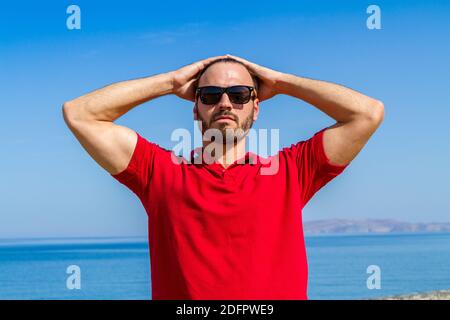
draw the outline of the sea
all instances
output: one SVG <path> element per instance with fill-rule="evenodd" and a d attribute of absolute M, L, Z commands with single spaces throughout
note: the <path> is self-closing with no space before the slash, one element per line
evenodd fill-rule
<path fill-rule="evenodd" d="M 0 300 L 19 299 L 108 299 L 127 299 L 151 300 L 150 267 L 148 245 L 145 238 L 73 238 L 71 239 L 9 239 L 0 240 Z M 359 234 L 306 236 L 309 274 L 308 287 L 308 298 L 314 300 L 339 300 L 380 298 L 395 295 L 450 289 L 450 233 L 401 233 L 397 234 Z"/>

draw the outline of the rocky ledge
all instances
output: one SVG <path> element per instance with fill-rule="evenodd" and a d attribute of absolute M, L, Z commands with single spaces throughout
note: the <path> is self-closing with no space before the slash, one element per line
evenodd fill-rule
<path fill-rule="evenodd" d="M 450 290 L 438 290 L 440 291 L 435 291 L 420 293 L 413 293 L 405 295 L 400 295 L 384 297 L 379 299 L 380 300 L 450 300 Z"/>

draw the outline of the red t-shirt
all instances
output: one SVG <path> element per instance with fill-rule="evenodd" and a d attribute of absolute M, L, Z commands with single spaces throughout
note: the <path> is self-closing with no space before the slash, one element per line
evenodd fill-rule
<path fill-rule="evenodd" d="M 146 140 L 137 133 L 138 140 L 128 167 L 113 177 L 133 191 L 140 199 L 147 212 L 151 263 L 152 297 L 158 299 L 307 299 L 307 282 L 308 270 L 302 223 L 302 209 L 316 192 L 345 169 L 347 165 L 339 166 L 330 163 L 324 152 L 322 136 L 325 129 L 319 131 L 311 138 L 282 149 L 276 155 L 266 158 L 247 152 L 245 162 L 237 161 L 225 169 L 220 163 L 205 164 L 188 163 L 185 159 L 180 163 L 175 163 L 173 152 Z M 267 159 L 278 160 L 278 164 L 274 166 Z M 272 174 L 266 170 L 278 167 Z M 191 151 L 191 161 L 195 154 Z"/>

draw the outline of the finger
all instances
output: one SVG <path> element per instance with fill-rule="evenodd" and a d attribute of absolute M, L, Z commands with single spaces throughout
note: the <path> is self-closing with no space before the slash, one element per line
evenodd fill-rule
<path fill-rule="evenodd" d="M 224 55 L 220 56 L 216 56 L 212 57 L 199 61 L 201 63 L 205 66 L 210 63 L 214 61 L 215 60 L 221 59 L 227 57 Z"/>
<path fill-rule="evenodd" d="M 227 57 L 225 56 L 227 55 L 223 55 L 221 56 L 217 56 L 211 57 L 192 63 L 191 64 L 184 67 L 185 69 L 190 75 L 189 77 L 193 80 L 195 80 L 202 70 L 206 67 L 212 62 L 219 59 Z"/>
<path fill-rule="evenodd" d="M 215 56 L 202 60 L 201 60 L 193 64 L 196 70 L 196 74 L 200 72 L 201 71 L 212 62 L 219 59 L 227 57 L 225 56 Z"/>
<path fill-rule="evenodd" d="M 258 72 L 257 71 L 260 66 L 247 60 L 233 55 L 227 54 L 227 56 L 241 62 L 242 63 L 246 66 L 252 71 L 256 74 L 258 74 Z"/>
<path fill-rule="evenodd" d="M 227 54 L 226 56 L 233 59 L 237 60 L 244 63 L 248 63 L 248 61 L 244 59 L 233 55 Z"/>
<path fill-rule="evenodd" d="M 251 62 L 243 58 L 228 54 L 226 56 L 230 58 L 236 59 L 237 60 L 246 64 L 252 64 Z"/>

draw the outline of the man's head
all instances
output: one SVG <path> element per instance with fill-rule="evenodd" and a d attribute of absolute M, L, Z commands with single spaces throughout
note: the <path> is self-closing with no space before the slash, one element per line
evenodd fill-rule
<path fill-rule="evenodd" d="M 214 61 L 204 68 L 197 78 L 196 87 L 215 86 L 224 88 L 241 85 L 253 87 L 250 100 L 246 103 L 235 103 L 231 101 L 227 93 L 223 93 L 219 101 L 214 104 L 206 104 L 202 102 L 198 94 L 196 93 L 194 111 L 194 119 L 202 122 L 202 135 L 209 129 L 218 129 L 222 134 L 224 144 L 231 139 L 236 140 L 233 136 L 227 135 L 227 129 L 231 130 L 238 140 L 243 139 L 257 118 L 259 111 L 259 99 L 256 97 L 258 88 L 258 79 L 250 73 L 246 67 L 240 62 L 231 58 L 222 58 Z M 228 116 L 232 119 L 217 119 L 222 116 Z M 239 135 L 238 132 L 245 133 Z"/>

